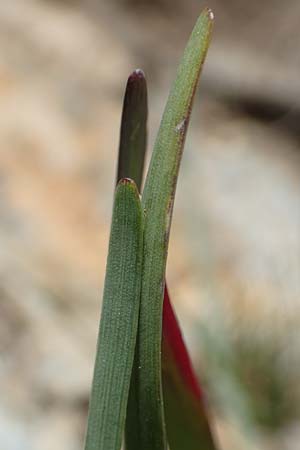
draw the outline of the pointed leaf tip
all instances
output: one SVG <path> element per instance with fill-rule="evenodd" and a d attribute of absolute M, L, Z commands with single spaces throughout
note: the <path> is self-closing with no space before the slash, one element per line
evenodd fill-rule
<path fill-rule="evenodd" d="M 120 179 L 118 183 L 118 185 L 127 185 L 129 184 L 135 186 L 135 183 L 131 178 L 125 177 L 121 179 Z"/>
<path fill-rule="evenodd" d="M 142 80 L 144 81 L 145 79 L 145 75 L 143 71 L 143 70 L 138 68 L 133 71 L 128 78 L 128 82 L 134 82 Z"/>
<path fill-rule="evenodd" d="M 130 192 L 139 200 L 140 200 L 140 197 L 138 189 L 136 184 L 135 181 L 128 177 L 123 177 L 125 178 L 120 179 L 117 185 L 116 190 L 116 196 L 119 191 L 127 190 L 125 191 Z"/>
<path fill-rule="evenodd" d="M 213 13 L 212 9 L 208 8 L 205 9 L 206 13 L 211 21 L 214 21 L 215 16 L 214 15 L 214 11 Z"/>

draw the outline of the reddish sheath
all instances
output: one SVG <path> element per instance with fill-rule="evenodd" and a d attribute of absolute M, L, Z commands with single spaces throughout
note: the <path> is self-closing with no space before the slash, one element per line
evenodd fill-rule
<path fill-rule="evenodd" d="M 193 369 L 191 361 L 181 333 L 177 319 L 171 304 L 167 286 L 165 286 L 163 308 L 163 339 L 165 339 L 167 345 L 172 353 L 182 377 L 186 384 L 198 399 L 202 399 L 202 391 L 199 384 Z"/>

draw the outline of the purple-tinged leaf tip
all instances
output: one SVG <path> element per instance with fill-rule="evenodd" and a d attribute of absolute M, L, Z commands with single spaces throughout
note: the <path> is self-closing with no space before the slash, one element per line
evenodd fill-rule
<path fill-rule="evenodd" d="M 135 69 L 128 78 L 124 98 L 121 124 L 119 153 L 117 175 L 117 181 L 122 178 L 127 177 L 134 180 L 139 191 L 141 190 L 143 172 L 146 148 L 147 134 L 147 89 L 145 76 L 141 69 Z"/>
<path fill-rule="evenodd" d="M 142 80 L 144 81 L 145 79 L 145 75 L 143 71 L 144 70 L 137 68 L 139 69 L 136 69 L 130 74 L 128 78 L 128 82 L 134 82 Z"/>

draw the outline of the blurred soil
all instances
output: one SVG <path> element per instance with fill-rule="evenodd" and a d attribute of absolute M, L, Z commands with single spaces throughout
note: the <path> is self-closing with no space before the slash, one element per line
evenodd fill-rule
<path fill-rule="evenodd" d="M 127 75 L 137 66 L 143 68 L 149 81 L 150 118 L 149 145 L 153 141 L 177 62 L 194 21 L 203 4 L 190 0 L 185 3 L 154 2 L 151 7 L 135 2 L 13 0 L 0 3 L 0 326 L 0 450 L 53 450 L 63 446 L 67 450 L 76 450 L 82 447 L 100 308 L 109 230 L 123 91 Z M 300 113 L 299 2 L 290 0 L 288 7 L 281 1 L 251 2 L 232 0 L 225 5 L 219 0 L 210 0 L 216 16 L 215 33 L 197 98 L 179 180 L 168 266 L 168 277 L 173 299 L 195 358 L 199 360 L 212 400 L 212 409 L 223 450 L 277 449 L 296 450 L 300 439 L 299 411 L 294 411 L 271 432 L 255 428 L 256 437 L 245 437 L 243 427 L 229 413 L 230 399 L 225 401 L 216 387 L 220 382 L 222 362 L 208 358 L 226 341 L 229 347 L 246 334 L 255 347 L 253 361 L 267 346 L 280 341 L 263 377 L 278 371 L 281 387 L 289 398 L 299 402 L 299 367 L 300 245 L 299 123 Z M 206 348 L 200 330 L 205 326 L 213 337 Z M 245 353 L 233 360 L 242 367 Z"/>

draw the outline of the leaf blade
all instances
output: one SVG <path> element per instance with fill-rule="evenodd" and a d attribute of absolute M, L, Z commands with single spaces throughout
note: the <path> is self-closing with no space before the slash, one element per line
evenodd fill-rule
<path fill-rule="evenodd" d="M 125 421 L 127 401 L 134 356 L 137 332 L 140 298 L 140 291 L 142 260 L 142 214 L 139 196 L 134 182 L 128 179 L 122 179 L 116 189 L 108 256 L 103 298 L 103 302 L 91 395 L 85 446 L 85 450 L 120 450 Z"/>
<path fill-rule="evenodd" d="M 169 296 L 168 290 L 166 285 L 165 290 L 163 310 L 162 359 L 162 373 L 167 434 L 172 447 L 177 450 L 182 443 L 180 436 L 190 436 L 189 441 L 199 442 L 199 434 L 202 428 L 192 426 L 189 420 L 185 420 L 181 412 L 185 405 L 183 393 L 184 389 L 192 389 L 194 398 L 190 410 L 201 415 L 197 419 L 197 424 L 204 424 L 204 435 L 208 434 L 207 441 L 212 441 L 211 434 L 201 390 L 193 369 Z M 117 181 L 125 177 L 131 178 L 138 182 L 138 188 L 140 189 L 143 175 L 144 160 L 137 165 L 135 165 L 136 158 L 145 159 L 146 148 L 147 110 L 147 91 L 146 80 L 141 70 L 135 70 L 129 77 L 127 82 L 124 99 L 121 127 L 118 163 Z M 138 361 L 135 359 L 127 408 L 126 425 L 126 449 L 139 449 L 139 441 L 136 426 L 138 422 L 138 401 L 137 394 L 138 372 Z M 140 131 L 145 135 L 132 145 L 134 138 L 134 124 L 137 114 L 142 125 Z M 199 403 L 199 407 L 195 412 L 195 402 Z M 178 439 L 178 430 L 182 430 Z M 175 408 L 172 407 L 175 399 Z M 170 398 L 170 390 L 172 394 Z"/>
<path fill-rule="evenodd" d="M 133 179 L 137 184 L 138 189 L 141 190 L 145 157 L 146 153 L 148 104 L 147 93 L 147 83 L 143 72 L 139 68 L 131 73 L 128 79 L 125 91 L 121 123 L 120 139 L 118 159 L 117 182 L 120 178 L 127 177 Z M 126 448 L 132 450 L 136 449 L 140 450 L 139 445 L 139 432 L 137 428 L 138 418 L 139 413 L 137 400 L 138 396 L 137 388 L 138 378 L 138 363 L 136 353 L 132 373 L 127 408 L 125 431 L 125 440 Z"/>
<path fill-rule="evenodd" d="M 179 167 L 193 100 L 198 80 L 206 54 L 210 37 L 212 25 L 212 14 L 210 10 L 205 10 L 200 16 L 192 33 L 186 48 L 168 99 L 154 148 L 142 198 L 142 205 L 144 212 L 144 246 L 143 267 L 138 345 L 139 367 L 139 395 L 140 409 L 143 413 L 143 418 L 140 422 L 140 450 L 161 450 L 167 448 L 165 427 L 161 375 L 161 346 L 162 324 L 162 309 L 167 252 L 172 212 Z"/>
<path fill-rule="evenodd" d="M 136 69 L 128 78 L 124 97 L 121 124 L 117 174 L 117 182 L 123 178 L 130 178 L 135 181 L 138 189 L 140 192 L 142 181 L 147 139 L 147 123 L 148 111 L 147 88 L 145 76 L 142 70 Z"/>

